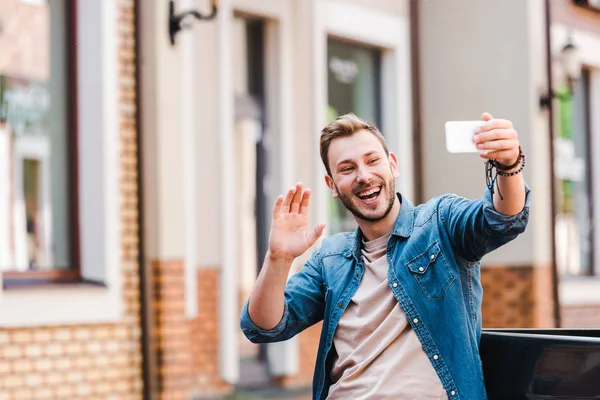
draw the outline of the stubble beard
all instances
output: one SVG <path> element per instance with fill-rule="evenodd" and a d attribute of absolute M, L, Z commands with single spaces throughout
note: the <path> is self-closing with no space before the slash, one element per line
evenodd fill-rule
<path fill-rule="evenodd" d="M 390 179 L 389 181 L 382 184 L 381 187 L 382 192 L 385 189 L 387 197 L 387 207 L 383 213 L 367 215 L 361 211 L 352 198 L 356 192 L 367 188 L 369 186 L 359 187 L 353 189 L 354 193 L 348 195 L 344 194 L 336 187 L 340 199 L 345 208 L 349 211 L 356 217 L 364 221 L 375 222 L 382 220 L 391 212 L 395 201 L 395 183 L 393 179 Z"/>

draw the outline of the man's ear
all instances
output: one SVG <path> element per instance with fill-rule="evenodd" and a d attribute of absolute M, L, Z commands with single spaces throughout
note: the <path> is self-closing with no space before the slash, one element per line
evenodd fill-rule
<path fill-rule="evenodd" d="M 392 152 L 390 152 L 389 157 L 390 164 L 394 179 L 397 179 L 399 176 L 399 172 L 397 159 L 394 153 Z"/>
<path fill-rule="evenodd" d="M 325 175 L 325 181 L 330 190 L 331 190 L 333 198 L 338 198 L 339 196 L 337 189 L 330 175 Z"/>

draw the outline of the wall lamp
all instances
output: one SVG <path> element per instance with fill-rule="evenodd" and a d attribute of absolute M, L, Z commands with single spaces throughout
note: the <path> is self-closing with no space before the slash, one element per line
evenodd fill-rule
<path fill-rule="evenodd" d="M 563 71 L 565 75 L 568 86 L 568 93 L 557 93 L 550 88 L 549 93 L 543 94 L 540 98 L 540 108 L 546 108 L 550 107 L 553 98 L 557 98 L 560 100 L 568 100 L 572 98 L 573 92 L 573 85 L 576 80 L 580 78 L 582 66 L 578 49 L 572 42 L 570 36 L 567 43 L 562 49 L 559 56 L 559 60 Z"/>
<path fill-rule="evenodd" d="M 191 16 L 199 20 L 210 20 L 215 18 L 217 14 L 217 0 L 212 0 L 212 7 L 210 15 L 201 15 L 198 11 L 194 10 L 190 10 L 186 11 L 176 14 L 174 7 L 174 0 L 169 0 L 169 17 L 168 26 L 171 45 L 175 45 L 175 37 L 178 32 L 185 28 L 189 28 L 191 26 L 188 24 L 183 24 L 183 20 L 187 17 Z"/>

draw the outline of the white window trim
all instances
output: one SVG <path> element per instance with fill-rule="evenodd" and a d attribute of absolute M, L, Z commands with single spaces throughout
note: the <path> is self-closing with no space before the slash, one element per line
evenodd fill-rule
<path fill-rule="evenodd" d="M 81 265 L 82 275 L 85 279 L 103 282 L 105 287 L 95 287 L 88 285 L 50 285 L 38 288 L 25 288 L 0 291 L 0 327 L 105 323 L 115 322 L 121 319 L 123 307 L 121 279 L 120 228 L 120 176 L 117 75 L 118 71 L 117 58 L 118 45 L 117 36 L 117 5 L 115 1 L 93 0 L 79 0 L 77 8 L 77 54 L 79 173 L 79 212 Z"/>
<path fill-rule="evenodd" d="M 334 1 L 318 2 L 316 8 L 315 27 L 313 39 L 314 47 L 314 66 L 316 85 L 316 94 L 314 114 L 315 149 L 317 148 L 320 132 L 326 120 L 327 94 L 327 38 L 333 36 L 380 48 L 382 52 L 381 77 L 382 111 L 383 117 L 381 129 L 388 139 L 388 147 L 398 155 L 400 175 L 396 189 L 409 199 L 414 199 L 414 182 L 411 98 L 410 29 L 408 17 L 399 17 L 356 5 Z M 327 208 L 329 192 L 324 185 L 315 185 L 314 191 L 318 201 L 316 221 L 329 221 Z M 326 171 L 318 157 L 314 159 L 317 164 L 315 182 L 322 182 Z"/>
<path fill-rule="evenodd" d="M 581 60 L 584 65 L 592 68 L 590 76 L 590 100 L 591 104 L 590 108 L 591 138 L 592 154 L 600 155 L 600 107 L 600 39 L 598 35 L 571 28 L 561 24 L 553 24 L 551 32 L 553 54 L 558 54 L 566 42 L 570 31 L 572 40 L 579 50 Z M 600 305 L 600 293 L 597 289 L 600 282 L 600 271 L 596 271 L 596 277 L 566 277 L 560 281 L 559 287 L 560 303 L 565 306 L 576 305 Z M 593 229 L 595 233 L 594 250 L 596 257 L 600 257 L 600 218 L 596 218 Z M 600 185 L 594 185 L 593 194 L 595 210 L 600 210 Z M 600 163 L 594 161 L 592 173 L 596 180 L 600 175 Z"/>

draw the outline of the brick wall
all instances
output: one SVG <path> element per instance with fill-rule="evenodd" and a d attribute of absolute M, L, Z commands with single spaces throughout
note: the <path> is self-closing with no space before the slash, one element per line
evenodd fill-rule
<path fill-rule="evenodd" d="M 218 283 L 219 273 L 218 269 L 198 269 L 198 316 L 193 320 L 188 320 L 185 315 L 184 265 L 182 261 L 153 261 L 152 265 L 155 289 L 154 307 L 156 326 L 154 330 L 157 349 L 158 374 L 157 379 L 160 399 L 187 400 L 195 396 L 213 396 L 230 392 L 232 388 L 220 379 L 218 369 Z"/>
<path fill-rule="evenodd" d="M 557 22 L 583 30 L 591 32 L 600 35 L 600 12 L 596 12 L 574 4 L 573 0 L 551 0 L 551 17 L 552 21 Z"/>
<path fill-rule="evenodd" d="M 124 314 L 121 323 L 106 325 L 36 327 L 24 329 L 1 329 L 0 334 L 0 399 L 5 400 L 47 399 L 51 398 L 70 399 L 84 398 L 89 399 L 140 399 L 142 394 L 139 302 L 137 201 L 136 172 L 137 164 L 136 153 L 135 60 L 134 45 L 135 37 L 133 0 L 119 0 L 118 5 L 119 59 L 119 127 L 121 154 L 121 226 L 122 274 L 124 302 Z M 0 20 L 6 21 L 5 6 L 21 4 L 18 0 L 4 1 L 0 1 Z M 24 26 L 39 20 L 24 13 Z M 0 57 L 7 54 L 5 45 L 1 45 Z M 3 32 L 10 32 L 13 27 L 3 24 Z M 43 41 L 30 48 L 44 45 Z"/>
<path fill-rule="evenodd" d="M 481 280 L 483 289 L 482 322 L 484 328 L 510 328 L 553 327 L 552 272 L 551 267 L 533 267 L 529 266 L 515 267 L 496 266 L 481 268 Z"/>

